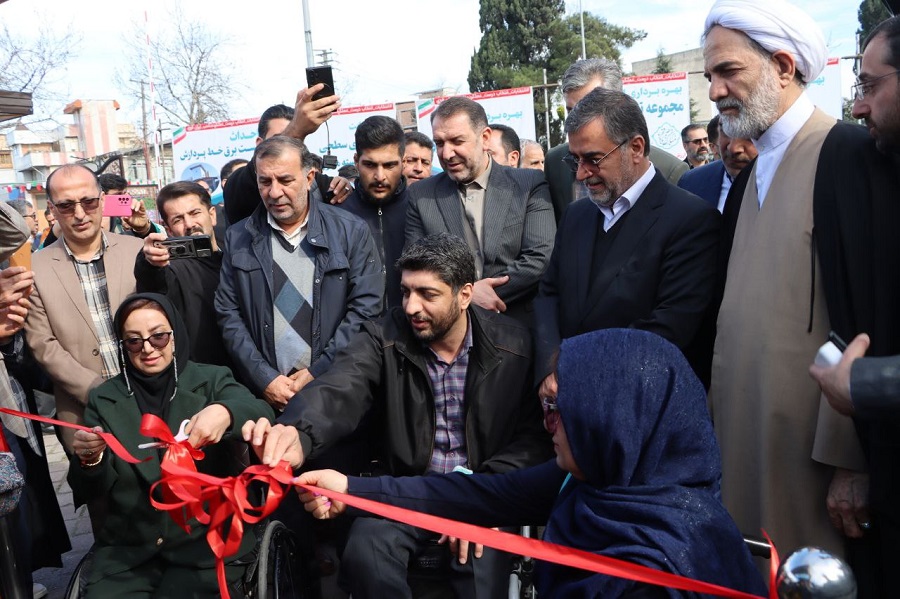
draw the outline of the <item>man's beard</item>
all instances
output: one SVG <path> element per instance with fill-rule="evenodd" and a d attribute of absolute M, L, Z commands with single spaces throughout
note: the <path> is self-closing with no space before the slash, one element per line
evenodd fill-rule
<path fill-rule="evenodd" d="M 460 311 L 458 302 L 455 298 L 452 304 L 447 312 L 433 317 L 429 317 L 422 313 L 418 313 L 412 316 L 406 315 L 410 321 L 414 317 L 430 323 L 430 329 L 425 331 L 419 331 L 413 327 L 412 330 L 415 337 L 420 341 L 427 344 L 443 339 L 459 317 Z"/>
<path fill-rule="evenodd" d="M 725 132 L 730 138 L 741 138 L 758 139 L 778 118 L 781 91 L 777 79 L 773 73 L 766 71 L 767 74 L 762 77 L 758 84 L 751 92 L 744 103 L 734 98 L 724 98 L 716 103 L 717 107 L 720 112 L 720 121 Z M 739 111 L 736 117 L 722 112 L 728 108 L 735 108 Z"/>
<path fill-rule="evenodd" d="M 632 180 L 628 185 L 624 184 L 631 179 L 627 155 L 623 152 L 620 158 L 620 172 L 618 180 L 612 180 L 608 178 L 593 176 L 584 181 L 586 191 L 591 200 L 599 207 L 610 208 L 624 191 L 631 187 L 636 179 Z M 604 189 L 600 191 L 592 191 L 586 184 L 601 181 L 604 183 Z"/>

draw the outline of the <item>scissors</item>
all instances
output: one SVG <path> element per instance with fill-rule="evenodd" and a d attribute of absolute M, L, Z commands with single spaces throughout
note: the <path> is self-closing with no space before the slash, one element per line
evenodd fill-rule
<path fill-rule="evenodd" d="M 182 421 L 178 432 L 174 438 L 176 442 L 187 440 L 189 435 L 185 433 L 185 428 L 190 422 L 189 418 Z M 168 442 L 159 441 L 155 442 L 151 442 L 138 445 L 138 449 L 160 448 L 164 448 L 168 446 Z"/>

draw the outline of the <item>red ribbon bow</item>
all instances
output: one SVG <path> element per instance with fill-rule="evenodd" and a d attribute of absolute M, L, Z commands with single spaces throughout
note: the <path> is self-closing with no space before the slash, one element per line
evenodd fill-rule
<path fill-rule="evenodd" d="M 207 541 L 216 559 L 217 578 L 221 597 L 229 597 L 224 565 L 224 558 L 235 554 L 239 549 L 243 535 L 244 523 L 255 524 L 267 517 L 276 509 L 293 478 L 289 464 L 283 461 L 275 468 L 259 465 L 249 467 L 236 477 L 221 478 L 201 473 L 196 470 L 195 460 L 203 458 L 203 453 L 184 441 L 176 442 L 166 424 L 156 416 L 147 413 L 142 419 L 141 434 L 154 437 L 168 444 L 168 448 L 161 462 L 162 477 L 150 488 L 150 502 L 153 507 L 168 512 L 170 516 L 186 533 L 190 533 L 189 521 L 193 519 L 207 527 Z M 248 486 L 255 481 L 263 482 L 267 488 L 261 505 L 251 502 L 248 495 Z M 155 499 L 154 491 L 159 486 L 163 500 Z"/>

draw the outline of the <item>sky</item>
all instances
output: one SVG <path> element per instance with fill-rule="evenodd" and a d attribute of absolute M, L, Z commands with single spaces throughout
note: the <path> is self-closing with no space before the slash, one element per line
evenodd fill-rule
<path fill-rule="evenodd" d="M 336 55 L 335 85 L 346 106 L 405 100 L 417 92 L 444 86 L 465 94 L 468 90 L 467 80 L 470 59 L 480 40 L 478 0 L 308 0 L 314 49 L 331 49 Z M 0 4 L 0 22 L 20 37 L 34 36 L 40 28 L 72 29 L 81 35 L 76 58 L 54 83 L 54 90 L 69 101 L 77 99 L 117 99 L 122 106 L 120 122 L 138 122 L 140 103 L 116 87 L 115 75 L 128 73 L 122 48 L 130 41 L 141 45 L 145 39 L 144 14 L 146 10 L 151 34 L 167 24 L 176 0 L 93 0 L 89 3 L 69 0 L 10 0 Z M 306 54 L 301 0 L 261 0 L 224 7 L 225 3 L 206 0 L 181 0 L 185 14 L 206 24 L 224 39 L 229 63 L 235 65 L 238 85 L 230 103 L 232 119 L 257 117 L 268 106 L 280 102 L 293 105 L 297 90 L 305 86 Z M 660 48 L 671 53 L 698 47 L 704 19 L 714 0 L 632 0 L 567 0 L 567 12 L 576 12 L 581 8 L 614 24 L 645 30 L 647 38 L 623 54 L 623 67 L 630 71 L 631 62 L 654 57 Z M 810 13 L 822 28 L 832 56 L 846 56 L 854 54 L 858 2 L 854 0 L 792 0 Z M 846 96 L 853 77 L 849 61 L 845 61 L 842 84 Z"/>

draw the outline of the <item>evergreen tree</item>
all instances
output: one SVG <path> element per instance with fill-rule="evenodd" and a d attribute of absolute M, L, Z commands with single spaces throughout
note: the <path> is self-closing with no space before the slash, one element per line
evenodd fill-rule
<path fill-rule="evenodd" d="M 543 84 L 543 69 L 547 69 L 547 82 L 556 82 L 570 65 L 581 57 L 581 28 L 579 14 L 564 16 L 565 0 L 480 0 L 480 26 L 483 33 L 479 47 L 472 57 L 468 79 L 470 90 L 474 92 Z M 620 62 L 621 49 L 629 47 L 646 36 L 644 32 L 609 24 L 603 19 L 587 13 L 584 17 L 587 57 L 605 57 Z M 545 108 L 543 91 L 538 89 L 535 93 L 536 130 L 542 144 L 545 137 Z M 558 112 L 551 108 L 551 145 L 560 144 L 562 119 Z"/>
<path fill-rule="evenodd" d="M 861 44 L 864 41 L 872 30 L 881 22 L 891 16 L 883 4 L 881 0 L 862 0 L 858 12 L 858 18 L 860 26 L 857 32 Z"/>
<path fill-rule="evenodd" d="M 671 58 L 664 53 L 664 49 L 661 48 L 657 50 L 656 63 L 652 73 L 655 74 L 663 74 L 672 72 Z"/>

